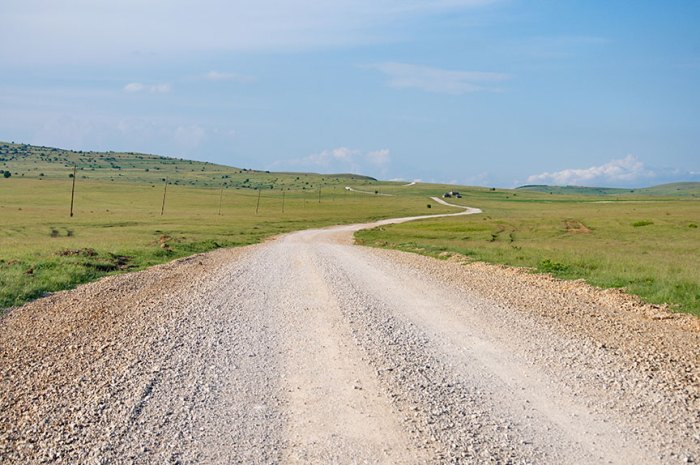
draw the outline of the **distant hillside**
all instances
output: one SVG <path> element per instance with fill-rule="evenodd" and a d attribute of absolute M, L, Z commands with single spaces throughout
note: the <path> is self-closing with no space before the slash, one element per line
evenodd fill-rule
<path fill-rule="evenodd" d="M 645 188 L 628 189 L 618 188 L 571 186 L 526 185 L 516 188 L 519 190 L 566 195 L 642 195 L 665 196 L 685 196 L 700 197 L 700 182 L 679 182 L 659 185 Z"/>
<path fill-rule="evenodd" d="M 639 190 L 646 194 L 655 195 L 670 195 L 693 196 L 700 196 L 700 182 L 680 182 L 674 183 L 663 184 Z"/>
<path fill-rule="evenodd" d="M 370 184 L 377 181 L 372 177 L 350 174 L 280 173 L 239 168 L 210 163 L 131 152 L 101 152 L 65 150 L 57 148 L 0 142 L 0 170 L 10 172 L 12 177 L 43 179 L 65 179 L 71 177 L 75 166 L 77 169 L 77 179 L 135 183 L 161 183 L 167 180 L 171 184 L 204 187 L 221 187 L 245 189 L 314 189 L 321 185 L 344 184 L 350 182 L 354 184 Z"/>

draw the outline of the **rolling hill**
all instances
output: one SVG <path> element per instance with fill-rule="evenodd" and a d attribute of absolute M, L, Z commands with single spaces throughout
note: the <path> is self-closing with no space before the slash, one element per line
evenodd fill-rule
<path fill-rule="evenodd" d="M 572 186 L 527 185 L 516 188 L 518 190 L 564 195 L 613 195 L 617 196 L 634 195 L 667 196 L 683 196 L 700 197 L 700 182 L 679 182 L 664 184 L 643 188 L 631 188 L 633 189 L 598 187 Z"/>
<path fill-rule="evenodd" d="M 78 179 L 145 184 L 163 183 L 167 180 L 171 184 L 195 187 L 220 187 L 242 189 L 313 189 L 321 185 L 338 185 L 350 182 L 354 184 L 370 184 L 377 181 L 374 178 L 352 174 L 281 173 L 240 168 L 204 162 L 131 152 L 99 152 L 66 150 L 57 148 L 0 142 L 0 170 L 10 172 L 12 176 L 28 179 L 65 179 L 72 176 L 75 167 Z"/>

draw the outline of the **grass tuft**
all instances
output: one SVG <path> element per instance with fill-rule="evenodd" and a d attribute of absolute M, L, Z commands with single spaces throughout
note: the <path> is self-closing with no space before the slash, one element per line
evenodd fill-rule
<path fill-rule="evenodd" d="M 564 273 L 569 270 L 569 266 L 559 262 L 553 261 L 549 259 L 545 259 L 540 261 L 537 267 L 537 270 L 544 273 L 549 273 L 555 275 L 559 275 Z"/>

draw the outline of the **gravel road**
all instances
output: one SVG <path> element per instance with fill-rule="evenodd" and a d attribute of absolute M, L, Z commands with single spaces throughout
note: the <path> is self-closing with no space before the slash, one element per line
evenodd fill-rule
<path fill-rule="evenodd" d="M 3 464 L 290 463 L 334 463 L 655 464 L 700 462 L 700 327 L 695 317 L 674 315 L 616 291 L 599 291 L 579 282 L 564 282 L 522 271 L 450 258 L 443 260 L 352 245 L 352 233 L 363 225 L 296 232 L 256 246 L 198 255 L 141 272 L 111 277 L 19 307 L 0 320 L 0 460 Z"/>

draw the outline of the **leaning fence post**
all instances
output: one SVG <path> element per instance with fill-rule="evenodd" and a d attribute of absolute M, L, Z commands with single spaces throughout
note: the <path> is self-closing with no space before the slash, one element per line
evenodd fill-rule
<path fill-rule="evenodd" d="M 162 203 L 161 212 L 161 216 L 163 216 L 164 212 L 164 208 L 166 199 L 167 187 L 167 180 L 166 178 L 164 185 L 164 189 Z"/>
<path fill-rule="evenodd" d="M 70 213 L 70 217 L 73 217 L 74 197 L 76 179 L 77 165 L 74 165 L 71 196 Z"/>

